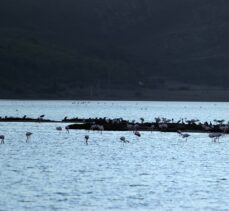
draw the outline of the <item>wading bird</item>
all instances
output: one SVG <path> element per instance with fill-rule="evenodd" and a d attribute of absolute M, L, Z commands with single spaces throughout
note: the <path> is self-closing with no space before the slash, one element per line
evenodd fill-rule
<path fill-rule="evenodd" d="M 85 135 L 85 142 L 87 146 L 88 144 L 89 136 L 87 135 Z"/>
<path fill-rule="evenodd" d="M 144 122 L 144 118 L 141 117 L 140 120 L 142 125 Z"/>
<path fill-rule="evenodd" d="M 26 132 L 26 142 L 28 142 L 30 140 L 31 136 L 33 133 L 29 132 Z"/>
<path fill-rule="evenodd" d="M 180 136 L 181 134 L 181 137 L 187 141 L 188 137 L 190 137 L 190 134 L 184 133 L 182 133 L 179 129 L 177 132 Z"/>
<path fill-rule="evenodd" d="M 68 133 L 69 133 L 69 126 L 66 126 L 65 128 Z"/>
<path fill-rule="evenodd" d="M 6 143 L 4 141 L 5 138 L 4 135 L 0 135 L 1 144 L 2 144 Z"/>
<path fill-rule="evenodd" d="M 62 131 L 62 127 L 59 126 L 55 128 L 57 129 L 55 130 Z"/>
<path fill-rule="evenodd" d="M 222 135 L 222 133 L 210 133 L 209 135 L 209 139 L 210 137 L 215 143 L 218 139 L 219 142 L 219 139 Z"/>
<path fill-rule="evenodd" d="M 57 128 L 56 126 L 56 130 L 60 132 L 62 131 L 62 127 L 58 126 Z"/>
<path fill-rule="evenodd" d="M 124 143 L 129 143 L 128 139 L 127 141 L 126 139 L 123 135 L 120 139 L 121 142 Z"/>

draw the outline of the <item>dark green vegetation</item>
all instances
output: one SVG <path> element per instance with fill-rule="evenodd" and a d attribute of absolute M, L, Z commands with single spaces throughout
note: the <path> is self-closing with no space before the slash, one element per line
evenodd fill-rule
<path fill-rule="evenodd" d="M 161 92 L 165 93 L 163 99 L 171 99 L 171 89 L 176 100 L 176 90 L 183 93 L 179 99 L 185 99 L 186 93 L 206 88 L 227 90 L 229 83 L 229 1 L 224 0 L 109 0 L 9 0 L 0 2 L 0 98 L 72 98 L 113 99 L 160 99 Z M 215 94 L 210 99 L 218 99 Z M 223 90 L 222 99 L 227 92 Z M 189 99 L 194 99 L 191 94 Z"/>

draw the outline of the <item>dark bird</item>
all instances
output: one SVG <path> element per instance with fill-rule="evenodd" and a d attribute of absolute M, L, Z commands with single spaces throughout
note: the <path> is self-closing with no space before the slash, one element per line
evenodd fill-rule
<path fill-rule="evenodd" d="M 179 129 L 177 132 L 181 137 L 187 141 L 188 137 L 190 137 L 190 134 L 184 133 L 182 133 Z"/>
<path fill-rule="evenodd" d="M 126 139 L 123 135 L 120 139 L 121 142 L 124 143 L 129 143 L 128 139 L 127 141 Z"/>
<path fill-rule="evenodd" d="M 65 128 L 68 133 L 69 133 L 69 126 L 66 126 Z"/>
<path fill-rule="evenodd" d="M 144 123 L 144 118 L 141 117 L 140 119 L 142 124 Z"/>
<path fill-rule="evenodd" d="M 57 131 L 62 131 L 62 127 L 59 126 L 57 127 L 56 128 Z"/>
<path fill-rule="evenodd" d="M 33 133 L 29 132 L 26 132 L 26 142 L 28 142 L 30 140 L 31 136 Z"/>
<path fill-rule="evenodd" d="M 219 142 L 219 139 L 222 135 L 222 133 L 210 133 L 209 135 L 209 139 L 210 137 L 215 143 L 218 139 Z"/>
<path fill-rule="evenodd" d="M 2 144 L 6 143 L 4 142 L 5 136 L 4 135 L 0 135 L 1 144 Z"/>
<path fill-rule="evenodd" d="M 89 136 L 87 135 L 85 135 L 85 142 L 87 146 L 88 144 Z"/>

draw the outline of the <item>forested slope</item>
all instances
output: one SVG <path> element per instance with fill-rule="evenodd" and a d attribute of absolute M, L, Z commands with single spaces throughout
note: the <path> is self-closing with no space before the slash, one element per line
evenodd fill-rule
<path fill-rule="evenodd" d="M 45 96 L 80 97 L 88 93 L 93 94 L 92 90 L 134 90 L 139 97 L 139 86 L 148 89 L 166 89 L 170 83 L 185 84 L 189 87 L 198 85 L 203 86 L 212 86 L 222 88 L 228 87 L 229 79 L 229 2 L 225 0 L 125 0 L 43 0 L 39 1 L 31 0 L 9 0 L 0 3 L 0 97 L 40 97 Z"/>

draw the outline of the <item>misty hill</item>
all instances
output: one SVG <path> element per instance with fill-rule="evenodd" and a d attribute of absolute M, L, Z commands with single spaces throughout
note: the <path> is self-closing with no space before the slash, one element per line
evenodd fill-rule
<path fill-rule="evenodd" d="M 229 83 L 229 2 L 225 0 L 125 0 L 47 0 L 40 1 L 29 0 L 9 0 L 0 3 L 0 97 L 19 97 L 44 96 L 81 97 L 87 95 L 98 97 L 106 89 L 108 93 L 117 90 L 117 97 L 125 90 L 134 90 L 136 97 L 141 97 L 143 90 L 160 90 L 167 89 L 174 84 L 183 89 L 190 89 L 190 87 L 210 87 L 227 88 Z"/>

